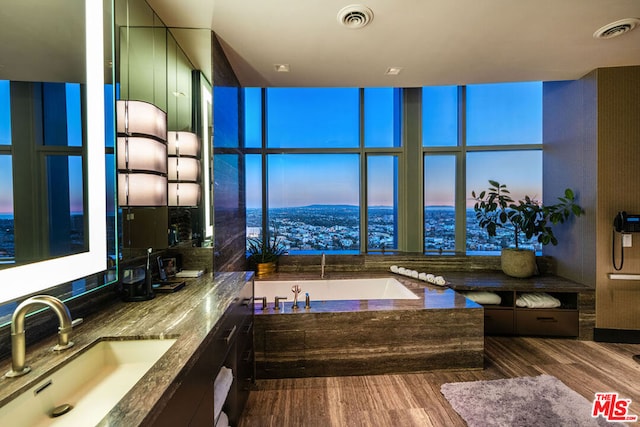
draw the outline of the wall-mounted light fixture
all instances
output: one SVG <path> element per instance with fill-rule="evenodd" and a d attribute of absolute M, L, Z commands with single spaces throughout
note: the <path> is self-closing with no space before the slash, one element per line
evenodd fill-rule
<path fill-rule="evenodd" d="M 198 136 L 194 133 L 179 131 L 171 131 L 168 135 L 168 202 L 169 206 L 194 207 L 199 205 L 201 194 L 200 178 L 201 170 L 201 164 L 199 159 L 200 143 Z"/>
<path fill-rule="evenodd" d="M 117 157 L 118 179 L 118 202 L 120 206 L 134 207 L 153 206 L 167 206 L 167 117 L 165 112 L 152 104 L 141 101 L 118 100 L 117 105 Z"/>

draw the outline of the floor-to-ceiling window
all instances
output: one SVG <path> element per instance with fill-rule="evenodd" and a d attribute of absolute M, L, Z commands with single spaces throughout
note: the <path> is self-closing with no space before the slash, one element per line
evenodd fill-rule
<path fill-rule="evenodd" d="M 401 151 L 400 112 L 400 90 L 388 88 L 363 89 L 353 88 L 280 88 L 276 89 L 245 89 L 245 133 L 247 206 L 247 237 L 260 236 L 266 228 L 278 233 L 290 253 L 383 251 L 397 249 L 399 155 Z"/>
<path fill-rule="evenodd" d="M 478 227 L 472 207 L 471 191 L 487 188 L 489 178 L 507 184 L 516 200 L 526 195 L 542 199 L 542 84 L 538 82 L 432 87 L 410 89 L 378 88 L 301 88 L 245 89 L 245 138 L 248 237 L 260 236 L 265 228 L 278 232 L 292 254 L 322 251 L 357 252 L 416 251 L 410 237 L 423 235 L 423 251 L 430 253 L 482 253 L 499 250 L 508 244 L 503 234 L 490 238 Z M 402 93 L 419 93 L 419 117 L 403 112 L 408 102 Z M 411 207 L 414 200 L 421 200 L 425 210 L 417 215 Z M 420 159 L 421 169 L 411 169 L 416 159 Z M 420 132 L 404 132 L 405 125 Z"/>
<path fill-rule="evenodd" d="M 479 192 L 488 187 L 488 180 L 494 180 L 507 185 L 515 201 L 527 195 L 542 201 L 542 84 L 538 82 L 526 82 L 439 87 L 425 87 L 422 91 L 422 134 L 424 157 L 424 243 L 425 251 L 453 251 L 471 254 L 497 251 L 510 245 L 510 230 L 500 228 L 496 237 L 490 237 L 478 225 L 473 208 L 472 190 Z M 540 250 L 538 242 L 526 242 L 525 245 Z"/>

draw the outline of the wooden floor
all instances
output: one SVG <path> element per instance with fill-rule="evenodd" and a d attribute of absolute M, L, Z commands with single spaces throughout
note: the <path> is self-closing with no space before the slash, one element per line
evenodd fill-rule
<path fill-rule="evenodd" d="M 632 356 L 640 353 L 640 344 L 612 344 L 562 339 L 487 337 L 485 344 L 485 366 L 484 370 L 434 372 L 410 374 L 271 380 L 258 380 L 250 395 L 239 427 L 262 426 L 336 426 L 422 426 L 465 426 L 464 422 L 451 407 L 439 391 L 442 383 L 493 379 L 544 374 L 553 375 L 591 402 L 595 392 L 618 392 L 621 397 L 632 399 L 631 412 L 640 415 L 640 364 L 633 360 Z"/>

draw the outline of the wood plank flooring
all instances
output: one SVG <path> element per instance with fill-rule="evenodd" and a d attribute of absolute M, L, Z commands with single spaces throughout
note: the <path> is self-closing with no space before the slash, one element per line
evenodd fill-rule
<path fill-rule="evenodd" d="M 265 380 L 258 380 L 248 399 L 239 427 L 272 426 L 336 427 L 349 426 L 437 426 L 465 426 L 464 422 L 440 393 L 440 385 L 449 382 L 484 380 L 545 374 L 553 375 L 592 402 L 595 392 L 613 391 L 632 400 L 631 413 L 640 414 L 640 364 L 632 359 L 633 354 L 640 354 L 640 344 L 615 344 L 573 340 L 518 337 L 487 337 L 485 341 L 485 366 L 484 370 L 432 372 L 410 374 Z"/>

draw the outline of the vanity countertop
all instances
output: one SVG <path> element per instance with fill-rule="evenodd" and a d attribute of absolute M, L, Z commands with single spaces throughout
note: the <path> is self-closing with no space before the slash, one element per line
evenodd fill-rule
<path fill-rule="evenodd" d="M 176 293 L 158 294 L 154 299 L 142 302 L 117 302 L 108 309 L 84 319 L 83 323 L 73 329 L 72 340 L 76 344 L 69 350 L 58 352 L 50 351 L 57 342 L 57 335 L 27 347 L 26 355 L 27 363 L 33 369 L 30 373 L 21 377 L 9 379 L 2 376 L 0 380 L 0 406 L 48 375 L 52 369 L 74 356 L 101 338 L 120 339 L 148 339 L 177 338 L 176 342 L 108 414 L 99 425 L 103 426 L 126 425 L 149 425 L 153 423 L 153 418 L 168 400 L 181 381 L 181 372 L 196 360 L 203 341 L 217 326 L 219 320 L 238 294 L 244 284 L 253 279 L 253 273 L 248 272 L 206 274 L 196 279 L 189 279 L 186 286 Z M 10 370 L 11 359 L 0 360 L 0 374 Z M 27 321 L 26 334 L 30 333 Z"/>

